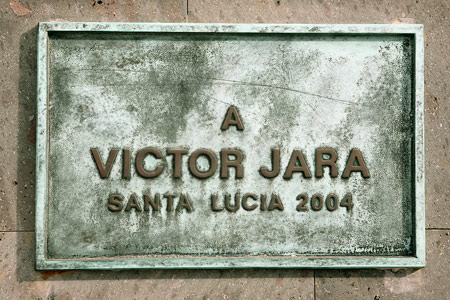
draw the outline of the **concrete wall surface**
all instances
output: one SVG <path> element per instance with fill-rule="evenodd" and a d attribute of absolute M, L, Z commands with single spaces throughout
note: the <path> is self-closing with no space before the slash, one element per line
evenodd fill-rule
<path fill-rule="evenodd" d="M 401 0 L 397 1 L 369 0 L 334 1 L 320 0 L 260 0 L 238 1 L 219 0 L 207 1 L 195 0 L 137 1 L 105 0 L 63 1 L 1 0 L 0 5 L 0 250 L 0 299 L 375 299 L 450 299 L 450 159 L 448 152 L 450 135 L 450 102 L 450 0 Z M 417 23 L 425 25 L 425 94 L 427 267 L 419 270 L 273 270 L 267 269 L 223 270 L 67 271 L 35 272 L 34 267 L 34 225 L 36 78 L 36 52 L 37 24 L 41 21 L 151 22 L 292 23 Z"/>

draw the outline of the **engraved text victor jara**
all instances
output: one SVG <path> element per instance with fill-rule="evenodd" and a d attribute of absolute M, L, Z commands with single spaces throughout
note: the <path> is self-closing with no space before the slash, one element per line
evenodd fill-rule
<path fill-rule="evenodd" d="M 219 178 L 223 180 L 230 178 L 229 170 L 234 169 L 235 179 L 239 180 L 243 178 L 245 173 L 243 161 L 245 156 L 242 150 L 235 148 L 225 148 L 220 150 L 218 154 L 210 149 L 204 148 L 196 149 L 191 152 L 185 148 L 168 148 L 164 151 L 155 147 L 146 147 L 137 151 L 133 159 L 131 148 L 111 148 L 106 159 L 102 157 L 98 148 L 91 148 L 90 151 L 100 178 L 108 179 L 119 152 L 122 152 L 122 160 L 121 176 L 123 180 L 131 179 L 133 161 L 136 174 L 141 177 L 150 179 L 162 176 L 166 164 L 162 163 L 163 155 L 172 159 L 172 168 L 170 172 L 173 180 L 182 180 L 182 174 L 186 168 L 191 176 L 199 180 L 206 180 L 216 174 L 219 168 Z M 331 148 L 316 148 L 314 156 L 314 174 L 301 149 L 293 149 L 287 164 L 281 166 L 280 148 L 274 147 L 271 151 L 271 166 L 255 166 L 264 181 L 281 176 L 283 180 L 289 180 L 297 173 L 301 173 L 304 178 L 322 178 L 324 174 L 324 168 L 329 168 L 330 177 L 335 178 L 339 176 L 337 163 L 338 157 L 337 151 Z M 125 196 L 118 193 L 111 193 L 108 197 L 108 208 L 111 212 L 130 211 L 161 211 L 163 203 L 167 212 L 180 211 L 193 212 L 193 206 L 188 193 L 172 193 L 156 194 L 144 193 L 141 198 L 135 193 Z M 257 209 L 264 211 L 284 210 L 283 201 L 277 193 L 266 194 L 242 193 L 238 191 L 233 195 L 226 193 L 220 196 L 216 194 L 210 194 L 211 208 L 212 212 L 235 212 L 240 208 L 247 211 L 253 211 Z M 333 193 L 324 196 L 317 192 L 310 197 L 305 193 L 299 193 L 295 199 L 300 201 L 296 208 L 298 212 L 309 211 L 309 205 L 312 211 L 319 211 L 326 207 L 330 212 L 344 206 L 349 212 L 353 206 L 352 194 L 348 193 L 340 197 Z M 369 178 L 370 174 L 360 149 L 352 148 L 349 153 L 341 178 L 348 179 L 353 173 L 357 173 L 364 178 Z M 219 130 L 226 131 L 231 126 L 235 127 L 237 132 L 246 129 L 236 106 L 229 106 Z M 145 160 L 148 156 L 155 162 L 152 167 L 146 166 Z M 207 161 L 207 166 L 198 163 L 201 158 Z M 187 156 L 187 165 L 183 166 L 183 156 Z"/>
<path fill-rule="evenodd" d="M 229 169 L 235 169 L 234 175 L 236 179 L 244 178 L 243 152 L 238 149 L 222 149 L 218 155 L 210 149 L 202 148 L 189 153 L 188 149 L 180 148 L 167 148 L 164 155 L 172 157 L 172 174 L 173 180 L 181 180 L 183 170 L 188 169 L 190 175 L 200 180 L 206 180 L 216 174 L 219 168 L 219 177 L 224 180 L 230 177 Z M 337 151 L 330 148 L 320 148 L 315 150 L 314 169 L 314 174 L 301 150 L 293 150 L 287 164 L 281 168 L 279 148 L 272 148 L 271 153 L 271 167 L 262 166 L 258 169 L 261 177 L 268 179 L 280 176 L 285 180 L 290 180 L 295 173 L 300 173 L 306 179 L 314 177 L 323 178 L 325 168 L 329 168 L 330 177 L 334 178 L 338 177 Z M 153 194 L 145 193 L 141 197 L 135 194 L 125 196 L 117 193 L 111 193 L 108 198 L 108 208 L 111 212 L 128 211 L 161 211 L 162 207 L 168 212 L 184 210 L 188 212 L 193 211 L 192 201 L 187 193 L 173 194 L 169 193 L 161 194 L 157 193 Z M 252 211 L 258 208 L 262 211 L 284 210 L 283 201 L 277 193 L 267 194 L 243 193 L 238 192 L 233 195 L 226 193 L 222 195 L 214 194 L 210 196 L 211 210 L 215 212 L 227 211 L 234 212 L 241 208 L 247 211 Z M 153 168 L 146 168 L 144 160 L 149 154 L 157 161 L 163 159 L 163 151 L 154 147 L 146 147 L 136 152 L 133 164 L 130 148 L 122 148 L 122 177 L 125 181 L 131 178 L 131 169 L 133 165 L 137 175 L 146 178 L 156 178 L 162 175 L 165 165 L 157 162 Z M 299 193 L 296 198 L 300 202 L 296 211 L 308 211 L 309 204 L 312 211 L 318 211 L 325 207 L 328 211 L 333 211 L 343 206 L 349 211 L 353 206 L 352 197 L 349 193 L 342 195 L 342 199 L 336 194 L 323 195 L 316 193 L 310 197 L 304 193 Z M 350 150 L 344 169 L 340 175 L 342 179 L 347 179 L 354 173 L 368 179 L 370 174 L 362 154 L 359 149 L 354 148 Z M 109 178 L 120 149 L 116 148 L 111 149 L 106 159 L 102 159 L 100 152 L 97 148 L 90 148 L 91 154 L 99 175 L 103 179 Z M 198 167 L 197 160 L 202 156 L 208 160 L 208 167 L 202 169 Z M 182 160 L 183 155 L 188 155 L 187 166 L 183 167 Z"/>

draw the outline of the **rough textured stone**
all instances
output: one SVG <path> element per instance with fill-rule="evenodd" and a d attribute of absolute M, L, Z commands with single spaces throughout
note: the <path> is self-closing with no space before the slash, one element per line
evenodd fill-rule
<path fill-rule="evenodd" d="M 166 270 L 112 271 L 58 271 L 38 272 L 34 271 L 34 233 L 0 233 L 0 294 L 2 299 L 152 299 L 297 299 L 313 299 L 313 270 L 226 270 Z"/>
<path fill-rule="evenodd" d="M 450 230 L 431 230 L 427 232 L 427 265 L 424 269 L 416 270 L 365 270 L 355 271 L 351 270 L 347 271 L 338 270 L 328 271 L 316 271 L 315 289 L 316 293 L 316 299 L 372 299 L 376 300 L 385 299 L 448 299 L 450 287 L 450 282 L 447 280 L 450 275 L 450 270 L 448 266 L 450 263 Z"/>

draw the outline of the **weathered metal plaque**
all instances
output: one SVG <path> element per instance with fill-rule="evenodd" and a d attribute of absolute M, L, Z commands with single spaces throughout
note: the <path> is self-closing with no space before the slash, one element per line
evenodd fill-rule
<path fill-rule="evenodd" d="M 423 109 L 423 31 L 421 25 L 286 25 L 41 23 L 39 27 L 36 235 L 37 269 L 204 268 L 237 268 L 254 267 L 298 268 L 423 267 L 425 263 Z"/>

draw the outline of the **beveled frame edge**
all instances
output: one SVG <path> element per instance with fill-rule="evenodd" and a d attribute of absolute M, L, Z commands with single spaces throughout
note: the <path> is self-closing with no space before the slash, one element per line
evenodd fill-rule
<path fill-rule="evenodd" d="M 414 30 L 414 56 L 415 60 L 414 81 L 414 88 L 415 126 L 415 139 L 414 143 L 415 151 L 415 186 L 415 234 L 415 255 L 421 262 L 421 266 L 424 267 L 426 262 L 426 246 L 425 223 L 425 147 L 424 143 L 425 139 L 424 122 L 424 95 L 425 91 L 424 84 L 424 35 L 423 26 Z"/>
<path fill-rule="evenodd" d="M 47 114 L 48 98 L 48 30 L 40 23 L 38 28 L 37 51 L 37 100 L 36 133 L 36 179 L 35 202 L 35 224 L 36 270 L 45 270 L 45 264 L 47 260 L 46 256 L 47 210 L 47 166 L 48 144 L 47 140 L 48 126 Z"/>
<path fill-rule="evenodd" d="M 330 24 L 326 25 L 306 24 L 223 24 L 197 23 L 117 23 L 77 22 L 40 22 L 38 31 L 37 80 L 37 119 L 36 142 L 36 210 L 35 214 L 36 270 L 57 270 L 80 269 L 102 270 L 111 269 L 215 269 L 238 268 L 303 268 L 326 269 L 383 268 L 421 268 L 425 266 L 426 254 L 425 227 L 425 177 L 424 154 L 424 52 L 423 25 L 415 24 Z M 414 203 L 414 242 L 415 254 L 407 257 L 353 256 L 319 257 L 252 257 L 232 258 L 222 257 L 153 259 L 81 259 L 60 260 L 48 259 L 46 255 L 47 243 L 47 206 L 48 120 L 48 43 L 50 31 L 149 32 L 201 32 L 246 33 L 318 33 L 341 34 L 414 34 L 414 103 L 415 115 L 414 134 L 415 138 L 414 155 L 415 180 L 414 185 L 415 196 Z"/>

